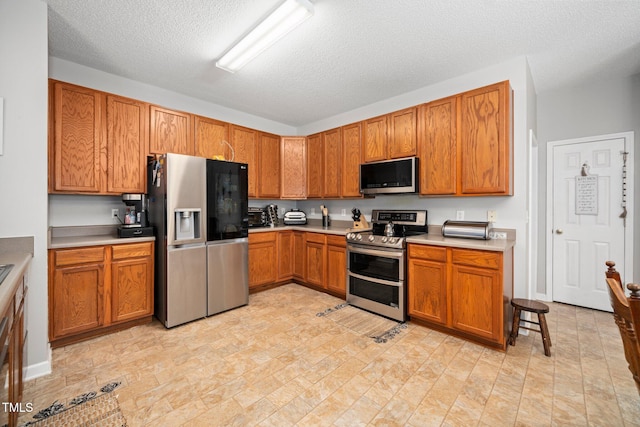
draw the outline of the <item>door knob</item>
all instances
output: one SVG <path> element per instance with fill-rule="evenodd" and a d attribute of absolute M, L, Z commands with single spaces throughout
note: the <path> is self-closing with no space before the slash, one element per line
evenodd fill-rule
<path fill-rule="evenodd" d="M 556 229 L 556 234 L 563 234 L 563 230 L 561 229 Z"/>

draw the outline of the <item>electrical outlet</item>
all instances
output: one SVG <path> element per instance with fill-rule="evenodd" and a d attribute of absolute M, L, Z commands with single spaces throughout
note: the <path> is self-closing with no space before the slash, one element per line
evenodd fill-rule
<path fill-rule="evenodd" d="M 118 218 L 119 216 L 119 209 L 112 209 L 111 212 L 111 217 L 114 218 Z"/>
<path fill-rule="evenodd" d="M 495 223 L 497 220 L 497 212 L 494 210 L 488 210 L 487 213 L 487 220 L 488 222 Z"/>
<path fill-rule="evenodd" d="M 310 215 L 315 215 L 315 208 L 311 208 L 310 211 Z"/>
<path fill-rule="evenodd" d="M 456 220 L 457 220 L 461 221 L 464 220 L 464 211 L 460 210 L 459 209 L 456 213 Z"/>
<path fill-rule="evenodd" d="M 344 216 L 346 216 L 347 215 L 346 210 L 347 209 L 342 209 L 341 211 L 341 215 Z"/>

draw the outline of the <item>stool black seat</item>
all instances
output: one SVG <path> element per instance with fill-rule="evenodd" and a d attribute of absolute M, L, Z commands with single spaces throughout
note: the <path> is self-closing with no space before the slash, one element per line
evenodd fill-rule
<path fill-rule="evenodd" d="M 519 333 L 519 328 L 521 328 L 540 333 L 542 336 L 545 356 L 550 357 L 551 355 L 550 349 L 551 345 L 550 337 L 546 320 L 545 314 L 549 312 L 549 307 L 545 304 L 538 301 L 523 299 L 512 299 L 511 304 L 514 308 L 512 329 L 508 341 L 510 345 L 514 346 Z M 538 316 L 538 322 L 530 321 L 520 318 L 522 312 L 527 312 L 536 313 Z M 520 325 L 521 322 L 538 325 L 540 329 L 534 329 L 526 326 Z"/>

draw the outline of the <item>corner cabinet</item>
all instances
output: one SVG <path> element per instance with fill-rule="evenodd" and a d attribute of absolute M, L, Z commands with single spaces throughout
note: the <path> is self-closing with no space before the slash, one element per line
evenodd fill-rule
<path fill-rule="evenodd" d="M 153 314 L 153 242 L 125 244 L 49 250 L 49 338 L 53 348 L 150 321 Z"/>
<path fill-rule="evenodd" d="M 418 108 L 418 150 L 421 161 L 420 169 L 421 195 L 485 196 L 513 194 L 512 103 L 512 94 L 509 82 L 506 81 L 425 104 Z"/>
<path fill-rule="evenodd" d="M 475 341 L 505 350 L 510 329 L 512 314 L 509 304 L 513 296 L 513 249 L 504 252 L 469 249 L 464 249 L 416 244 L 408 244 L 408 314 L 412 319 L 416 319 L 443 331 L 453 333 Z"/>
<path fill-rule="evenodd" d="M 281 164 L 281 177 L 280 181 L 281 185 L 280 196 L 281 199 L 305 199 L 307 194 L 306 190 L 307 180 L 306 137 L 283 137 L 281 140 L 280 154 Z"/>

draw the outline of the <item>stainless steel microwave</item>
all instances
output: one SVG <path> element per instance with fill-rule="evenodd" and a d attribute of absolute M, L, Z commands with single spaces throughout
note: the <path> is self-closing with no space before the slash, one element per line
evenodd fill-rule
<path fill-rule="evenodd" d="M 419 159 L 416 157 L 403 158 L 384 161 L 360 164 L 360 192 L 364 194 L 386 194 L 409 193 L 415 193 L 419 191 Z"/>

